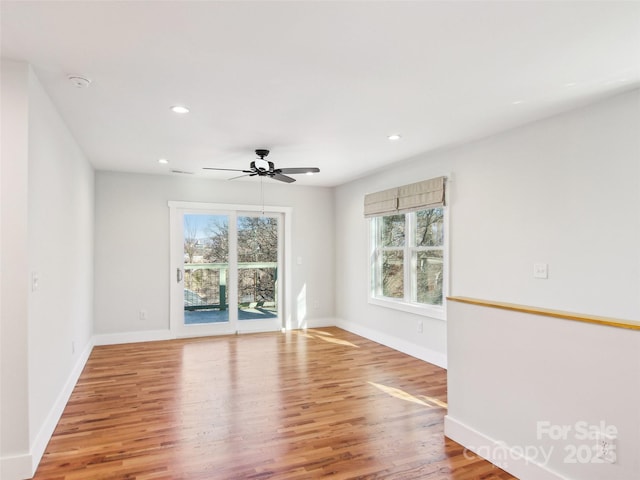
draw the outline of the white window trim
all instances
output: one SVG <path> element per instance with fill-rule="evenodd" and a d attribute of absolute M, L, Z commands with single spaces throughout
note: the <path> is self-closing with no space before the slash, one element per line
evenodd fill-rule
<path fill-rule="evenodd" d="M 450 241 L 449 216 L 449 206 L 444 206 L 444 222 L 445 240 L 443 246 L 443 263 L 444 269 L 443 296 L 443 301 L 441 306 L 436 306 L 416 303 L 403 299 L 396 299 L 385 297 L 376 296 L 375 271 L 374 258 L 376 255 L 376 247 L 374 239 L 375 233 L 375 222 L 377 217 L 368 218 L 366 223 L 369 246 L 368 251 L 368 303 L 374 305 L 445 321 L 447 317 L 446 299 L 449 291 L 450 275 L 449 255 Z M 406 283 L 411 272 L 404 268 Z M 408 247 L 409 252 L 416 247 Z"/>

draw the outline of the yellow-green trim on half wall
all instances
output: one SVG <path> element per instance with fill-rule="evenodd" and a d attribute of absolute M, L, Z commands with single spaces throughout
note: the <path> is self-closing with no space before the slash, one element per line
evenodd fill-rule
<path fill-rule="evenodd" d="M 478 299 L 468 297 L 456 296 L 451 296 L 446 299 L 451 301 L 507 310 L 519 312 L 552 317 L 569 320 L 627 329 L 634 330 L 640 330 L 640 321 L 626 320 L 562 311 L 536 307 Z"/>

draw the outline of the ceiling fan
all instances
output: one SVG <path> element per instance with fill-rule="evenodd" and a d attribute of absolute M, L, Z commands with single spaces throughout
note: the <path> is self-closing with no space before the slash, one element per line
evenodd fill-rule
<path fill-rule="evenodd" d="M 256 149 L 255 152 L 259 159 L 251 162 L 249 170 L 227 169 L 223 168 L 203 167 L 208 170 L 231 171 L 241 172 L 244 174 L 230 179 L 231 180 L 247 176 L 252 176 L 269 177 L 282 182 L 289 183 L 295 182 L 295 179 L 286 175 L 299 174 L 311 174 L 320 172 L 320 169 L 316 167 L 308 167 L 286 168 L 276 169 L 273 162 L 264 159 L 269 155 L 269 150 L 263 149 Z"/>

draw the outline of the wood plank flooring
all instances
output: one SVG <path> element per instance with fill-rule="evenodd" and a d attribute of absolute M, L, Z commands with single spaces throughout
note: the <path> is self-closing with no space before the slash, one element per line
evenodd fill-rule
<path fill-rule="evenodd" d="M 315 330 L 192 339 L 95 347 L 50 442 L 34 478 L 38 480 L 145 479 L 336 479 L 505 480 L 515 478 L 480 458 L 467 454 L 460 445 L 443 437 L 443 418 L 446 412 L 446 371 L 334 327 Z"/>

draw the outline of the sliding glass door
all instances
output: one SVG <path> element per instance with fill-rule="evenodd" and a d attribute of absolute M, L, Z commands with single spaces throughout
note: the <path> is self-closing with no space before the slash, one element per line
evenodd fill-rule
<path fill-rule="evenodd" d="M 171 310 L 171 328 L 177 336 L 191 336 L 279 330 L 283 327 L 282 303 L 283 255 L 283 231 L 284 215 L 280 212 L 258 212 L 234 210 L 171 208 L 172 233 Z"/>

